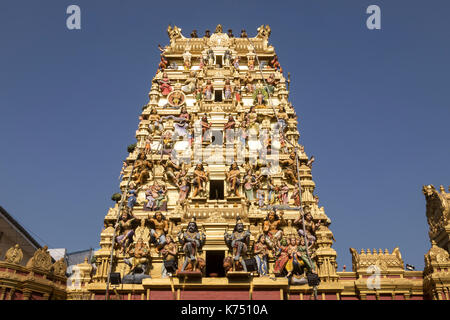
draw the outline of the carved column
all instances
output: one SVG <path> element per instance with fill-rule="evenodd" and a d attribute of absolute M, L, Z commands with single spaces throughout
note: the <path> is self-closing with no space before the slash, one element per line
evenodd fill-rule
<path fill-rule="evenodd" d="M 317 249 L 316 253 L 318 269 L 318 274 L 322 282 L 333 282 L 338 281 L 338 275 L 336 274 L 337 266 L 336 258 L 337 256 L 336 251 L 331 247 L 333 242 L 333 235 L 329 228 L 322 225 L 316 232 L 318 249 Z"/>

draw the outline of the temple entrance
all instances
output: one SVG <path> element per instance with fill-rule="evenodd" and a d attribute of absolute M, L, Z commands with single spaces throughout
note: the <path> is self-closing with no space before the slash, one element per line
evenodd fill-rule
<path fill-rule="evenodd" d="M 210 180 L 210 192 L 209 199 L 212 200 L 223 200 L 224 198 L 224 181 L 222 180 Z"/>
<path fill-rule="evenodd" d="M 214 98 L 215 96 L 214 101 L 216 102 L 220 102 L 224 101 L 222 99 L 222 90 L 215 90 L 214 93 Z"/>
<path fill-rule="evenodd" d="M 206 276 L 209 277 L 213 276 L 216 277 L 225 277 L 225 272 L 223 266 L 223 261 L 225 257 L 225 252 L 223 251 L 206 251 Z"/>

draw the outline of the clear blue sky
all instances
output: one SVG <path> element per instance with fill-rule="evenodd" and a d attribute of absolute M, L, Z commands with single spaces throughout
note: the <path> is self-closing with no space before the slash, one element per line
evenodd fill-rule
<path fill-rule="evenodd" d="M 141 107 L 147 103 L 151 80 L 159 59 L 157 44 L 168 44 L 166 29 L 169 23 L 178 25 L 187 37 L 194 28 L 202 35 L 205 29 L 213 30 L 218 23 L 238 34 L 243 27 L 252 37 L 262 23 L 272 27 L 270 42 L 276 49 L 283 67 L 292 77 L 290 98 L 300 119 L 301 142 L 309 155 L 316 156 L 313 173 L 321 203 L 332 220 L 331 228 L 337 241 L 334 246 L 338 253 L 339 271 L 345 263 L 351 270 L 351 257 L 348 248 L 400 248 L 405 262 L 423 269 L 423 256 L 429 248 L 424 198 L 421 192 L 422 184 L 450 185 L 449 107 L 450 1 L 319 1 L 154 1 L 38 1 L 6 0 L 0 3 L 0 204 L 34 234 L 40 243 L 73 251 L 98 246 L 104 217 L 112 203 L 110 196 L 118 190 L 118 176 L 127 145 L 135 142 L 134 136 Z M 80 5 L 82 13 L 81 31 L 71 31 L 66 28 L 66 8 L 72 4 Z M 381 30 L 371 31 L 366 28 L 366 8 L 372 4 L 380 5 L 382 14 Z"/>

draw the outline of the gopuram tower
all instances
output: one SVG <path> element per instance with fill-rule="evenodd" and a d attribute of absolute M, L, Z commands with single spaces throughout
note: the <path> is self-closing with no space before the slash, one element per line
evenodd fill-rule
<path fill-rule="evenodd" d="M 96 269 L 88 288 L 94 299 L 104 299 L 107 290 L 109 298 L 156 299 L 285 299 L 288 291 L 306 298 L 312 296 L 320 281 L 319 295 L 327 291 L 339 291 L 335 249 L 331 248 L 334 238 L 329 226 L 331 222 L 319 202 L 311 172 L 314 157 L 309 157 L 301 143 L 296 112 L 288 98 L 290 81 L 280 64 L 274 48 L 267 43 L 271 32 L 269 25 L 258 27 L 256 37 L 249 38 L 244 29 L 238 37 L 218 25 L 214 32 L 199 38 L 195 30 L 188 39 L 177 26 L 167 28 L 170 44 L 164 47 L 159 46 L 161 57 L 157 72 L 152 81 L 148 102 L 142 109 L 135 144 L 128 147 L 129 154 L 123 165 L 119 193 L 112 196 L 116 204 L 105 216 L 99 251 L 95 253 Z"/>

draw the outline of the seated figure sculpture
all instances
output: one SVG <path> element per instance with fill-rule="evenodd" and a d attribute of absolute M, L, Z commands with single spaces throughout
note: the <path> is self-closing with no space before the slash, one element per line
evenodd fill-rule
<path fill-rule="evenodd" d="M 123 277 L 122 283 L 127 284 L 138 284 L 142 283 L 142 280 L 146 278 L 150 278 L 150 275 L 146 274 L 148 269 L 149 261 L 149 257 L 150 251 L 148 245 L 144 242 L 142 238 L 139 238 L 136 244 L 130 247 L 127 251 L 131 257 L 124 259 L 124 262 L 130 266 L 130 270 L 128 274 Z"/>
<path fill-rule="evenodd" d="M 160 213 L 159 211 L 155 213 L 153 217 L 149 219 L 151 224 L 153 224 L 152 228 L 150 229 L 151 241 L 155 244 L 158 251 L 162 248 L 163 248 L 166 242 L 166 235 L 168 232 L 169 225 L 167 220 L 165 216 L 163 216 L 161 212 Z"/>

